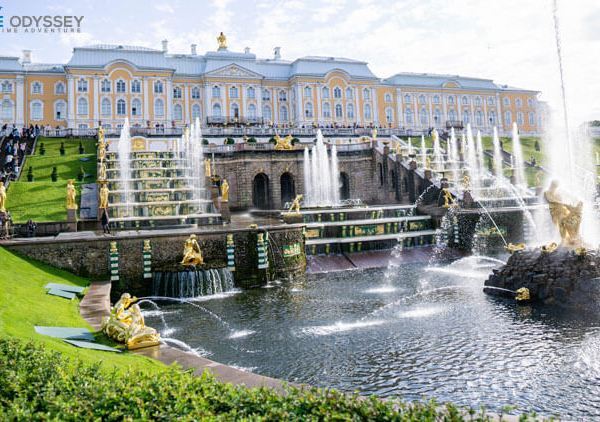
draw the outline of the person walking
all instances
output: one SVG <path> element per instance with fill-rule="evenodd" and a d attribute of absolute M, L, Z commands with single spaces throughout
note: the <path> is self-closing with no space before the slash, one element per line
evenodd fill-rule
<path fill-rule="evenodd" d="M 103 234 L 110 234 L 110 224 L 108 214 L 106 210 L 103 210 L 103 212 L 101 218 L 101 223 L 103 230 Z"/>

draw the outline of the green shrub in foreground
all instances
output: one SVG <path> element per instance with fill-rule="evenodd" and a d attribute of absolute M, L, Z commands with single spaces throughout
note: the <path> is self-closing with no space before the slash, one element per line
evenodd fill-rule
<path fill-rule="evenodd" d="M 471 420 L 486 420 L 486 414 L 473 415 L 462 413 L 454 406 L 438 407 L 434 402 L 409 404 L 393 401 L 382 401 L 375 398 L 362 399 L 355 396 L 314 388 L 299 389 L 291 388 L 283 395 L 267 388 L 253 389 L 217 382 L 209 375 L 198 377 L 174 367 L 160 374 L 102 369 L 100 364 L 90 365 L 66 358 L 59 353 L 48 351 L 35 344 L 4 338 L 0 340 L 0 420 L 37 420 L 41 419 L 78 420 L 147 420 L 151 419 L 178 420 L 216 419 L 223 420 L 358 420 L 459 421 L 465 418 Z"/>

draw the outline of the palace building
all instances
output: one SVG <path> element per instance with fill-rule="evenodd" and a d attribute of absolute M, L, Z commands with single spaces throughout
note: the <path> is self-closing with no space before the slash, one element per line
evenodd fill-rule
<path fill-rule="evenodd" d="M 467 123 L 487 134 L 497 125 L 501 133 L 509 132 L 514 121 L 523 133 L 536 134 L 542 130 L 537 91 L 497 84 L 489 79 L 448 75 L 401 73 L 383 79 L 373 74 L 366 62 L 342 58 L 309 56 L 290 61 L 282 59 L 279 48 L 275 48 L 274 57 L 267 59 L 257 58 L 247 47 L 244 52 L 232 52 L 227 47 L 225 37 L 220 35 L 218 50 L 199 55 L 194 43 L 189 54 L 169 54 L 167 41 L 163 41 L 161 49 L 115 45 L 100 45 L 74 48 L 71 59 L 65 64 L 32 63 L 30 50 L 25 50 L 22 57 L 0 57 L 0 123 L 35 124 L 75 128 L 92 128 L 101 124 L 106 128 L 117 128 L 127 116 L 134 127 L 181 127 L 198 118 L 206 125 L 241 124 L 245 125 L 326 126 L 384 127 L 420 131 L 434 127 L 445 130 L 450 127 L 463 128 Z"/>

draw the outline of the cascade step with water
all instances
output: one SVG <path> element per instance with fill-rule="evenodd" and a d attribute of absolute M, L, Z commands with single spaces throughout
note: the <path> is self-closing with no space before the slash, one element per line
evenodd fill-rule
<path fill-rule="evenodd" d="M 220 269 L 198 270 L 187 270 L 175 272 L 153 272 L 152 296 L 159 296 L 177 298 L 192 298 L 202 296 L 206 296 L 230 291 L 234 289 L 234 281 L 232 272 L 225 268 Z"/>

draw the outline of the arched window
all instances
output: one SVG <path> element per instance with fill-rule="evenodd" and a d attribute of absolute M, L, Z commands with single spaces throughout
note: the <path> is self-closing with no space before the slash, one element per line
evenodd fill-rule
<path fill-rule="evenodd" d="M 278 96 L 278 100 L 282 102 L 288 101 L 287 100 L 287 95 L 286 91 L 282 90 L 280 90 Z"/>
<path fill-rule="evenodd" d="M 479 110 L 475 112 L 476 125 L 478 126 L 482 126 L 483 124 L 483 113 Z"/>
<path fill-rule="evenodd" d="M 155 118 L 160 118 L 164 117 L 164 111 L 165 113 L 164 105 L 164 101 L 160 98 L 155 100 L 154 105 L 154 114 Z"/>
<path fill-rule="evenodd" d="M 465 124 L 469 123 L 471 122 L 470 113 L 469 109 L 464 109 L 463 112 L 462 118 Z"/>
<path fill-rule="evenodd" d="M 66 104 L 65 102 L 61 100 L 62 101 L 58 101 L 55 103 L 54 110 L 55 120 L 61 120 L 65 119 L 66 115 Z"/>
<path fill-rule="evenodd" d="M 111 102 L 109 98 L 103 98 L 101 102 L 101 115 L 104 116 L 110 116 L 112 112 Z"/>
<path fill-rule="evenodd" d="M 454 96 L 448 96 L 447 99 L 448 104 L 454 105 L 453 104 L 455 103 Z"/>
<path fill-rule="evenodd" d="M 510 106 L 510 99 L 507 97 L 506 96 L 503 100 L 504 107 L 505 106 Z"/>
<path fill-rule="evenodd" d="M 440 124 L 441 122 L 441 112 L 439 108 L 436 108 L 434 111 L 434 123 L 436 126 Z"/>
<path fill-rule="evenodd" d="M 234 119 L 238 119 L 240 116 L 238 103 L 232 103 L 230 109 L 230 117 Z"/>
<path fill-rule="evenodd" d="M 279 115 L 280 119 L 279 120 L 283 122 L 287 122 L 288 120 L 288 111 L 286 106 L 281 106 L 280 108 Z"/>
<path fill-rule="evenodd" d="M 177 86 L 173 88 L 173 98 L 176 99 L 181 99 L 182 97 L 182 89 L 179 87 Z"/>
<path fill-rule="evenodd" d="M 467 105 L 469 104 L 469 100 L 467 96 L 463 96 L 462 99 L 462 103 L 463 105 Z"/>
<path fill-rule="evenodd" d="M 305 118 L 312 118 L 313 116 L 313 107 L 312 103 L 308 102 L 305 105 Z"/>
<path fill-rule="evenodd" d="M 2 101 L 1 106 L 1 110 L 0 117 L 4 120 L 13 120 L 14 117 L 13 104 L 10 99 L 6 99 Z"/>
<path fill-rule="evenodd" d="M 329 103 L 327 102 L 323 104 L 323 108 L 322 112 L 323 118 L 331 118 L 331 108 Z"/>
<path fill-rule="evenodd" d="M 265 121 L 269 122 L 272 120 L 272 116 L 271 107 L 267 105 L 264 105 L 263 108 L 262 112 L 262 116 Z"/>
<path fill-rule="evenodd" d="M 495 105 L 495 98 L 490 96 L 489 98 L 488 96 L 488 105 L 492 106 Z"/>
<path fill-rule="evenodd" d="M 229 97 L 232 98 L 237 98 L 239 97 L 238 92 L 238 88 L 235 86 L 233 86 L 229 88 Z"/>
<path fill-rule="evenodd" d="M 194 87 L 193 87 L 191 91 L 191 95 L 192 99 L 199 99 L 200 97 L 200 88 L 196 86 Z"/>
<path fill-rule="evenodd" d="M 222 112 L 221 105 L 217 103 L 214 103 L 212 107 L 212 113 L 213 117 L 220 117 L 222 116 Z"/>
<path fill-rule="evenodd" d="M 116 106 L 117 115 L 122 116 L 126 115 L 126 103 L 124 99 L 120 99 L 118 100 L 117 101 L 117 108 Z"/>
<path fill-rule="evenodd" d="M 364 119 L 367 120 L 371 120 L 372 118 L 371 106 L 368 104 L 367 103 L 364 107 Z"/>
<path fill-rule="evenodd" d="M 291 202 L 294 199 L 296 195 L 294 179 L 293 174 L 286 172 L 281 175 L 280 180 L 281 204 L 282 208 L 287 203 Z"/>
<path fill-rule="evenodd" d="M 456 113 L 454 109 L 452 109 L 448 111 L 448 119 L 452 121 L 455 121 L 456 119 Z"/>
<path fill-rule="evenodd" d="M 512 120 L 512 113 L 509 111 L 505 111 L 505 125 L 508 126 L 512 125 L 513 121 Z"/>
<path fill-rule="evenodd" d="M 220 98 L 221 95 L 220 88 L 219 86 L 213 86 L 212 91 L 212 97 L 215 98 Z"/>
<path fill-rule="evenodd" d="M 433 99 L 433 103 L 435 104 L 439 104 L 440 102 L 440 97 L 438 95 L 434 95 Z"/>
<path fill-rule="evenodd" d="M 2 93 L 11 93 L 12 91 L 12 84 L 8 81 L 3 81 L 1 85 L 1 89 Z"/>
<path fill-rule="evenodd" d="M 496 113 L 494 111 L 490 111 L 489 114 L 489 119 L 490 125 L 496 125 Z"/>
<path fill-rule="evenodd" d="M 176 103 L 173 109 L 173 119 L 176 120 L 180 121 L 183 120 L 183 110 L 181 105 Z"/>
<path fill-rule="evenodd" d="M 42 120 L 43 118 L 43 103 L 40 101 L 33 101 L 31 104 L 31 119 L 34 120 Z"/>
<path fill-rule="evenodd" d="M 481 97 L 477 96 L 475 99 L 475 106 L 481 106 L 482 100 L 481 102 Z"/>
<path fill-rule="evenodd" d="M 322 90 L 322 98 L 326 99 L 329 98 L 329 88 L 327 87 L 323 87 Z"/>
<path fill-rule="evenodd" d="M 254 104 L 250 104 L 249 106 L 248 104 L 248 118 L 252 119 L 256 119 L 256 107 Z"/>
<path fill-rule="evenodd" d="M 88 100 L 82 97 L 78 99 L 77 106 L 77 114 L 80 115 L 84 116 L 88 114 Z"/>
<path fill-rule="evenodd" d="M 265 89 L 263 89 L 262 92 L 262 100 L 265 101 L 270 101 L 271 99 L 271 94 L 269 90 Z"/>
<path fill-rule="evenodd" d="M 347 88 L 346 89 L 346 99 L 352 99 L 353 97 L 353 90 L 349 87 Z"/>
<path fill-rule="evenodd" d="M 518 97 L 515 101 L 515 104 L 517 108 L 521 108 L 522 106 L 522 100 L 519 98 Z"/>
<path fill-rule="evenodd" d="M 101 82 L 101 92 L 106 93 L 110 92 L 111 90 L 111 82 L 107 79 L 103 79 Z"/>
<path fill-rule="evenodd" d="M 84 79 L 79 79 L 77 83 L 77 91 L 80 92 L 88 92 L 88 82 Z M 87 112 L 86 113 L 87 115 Z"/>
<path fill-rule="evenodd" d="M 528 121 L 530 126 L 534 126 L 535 124 L 535 113 L 531 112 L 529 112 L 528 115 Z"/>
<path fill-rule="evenodd" d="M 141 83 L 138 79 L 131 81 L 131 92 L 134 93 L 141 93 Z"/>
<path fill-rule="evenodd" d="M 310 98 L 312 95 L 312 91 L 311 87 L 307 86 L 304 89 L 304 97 Z"/>
<path fill-rule="evenodd" d="M 39 82 L 34 82 L 33 84 L 32 82 L 31 90 L 32 94 L 41 94 L 42 92 L 42 84 Z"/>
<path fill-rule="evenodd" d="M 349 103 L 348 103 L 346 107 L 346 113 L 347 119 L 354 119 L 354 108 L 353 104 Z"/>
<path fill-rule="evenodd" d="M 342 119 L 343 117 L 343 109 L 341 104 L 336 104 L 335 107 L 335 115 L 336 119 Z"/>
<path fill-rule="evenodd" d="M 409 94 L 405 94 L 404 97 L 404 101 L 407 105 L 408 104 L 411 102 L 411 96 Z"/>
<path fill-rule="evenodd" d="M 369 101 L 371 98 L 371 93 L 369 89 L 365 88 L 364 90 L 363 88 L 363 98 L 365 101 Z"/>
<path fill-rule="evenodd" d="M 338 87 L 336 86 L 333 91 L 334 97 L 334 98 L 339 99 L 342 97 L 342 90 Z"/>
<path fill-rule="evenodd" d="M 418 99 L 420 104 L 424 104 L 426 103 L 426 99 L 425 95 L 420 95 Z"/>
<path fill-rule="evenodd" d="M 405 118 L 406 124 L 412 125 L 413 123 L 413 114 L 411 109 L 406 109 L 405 112 Z"/>
<path fill-rule="evenodd" d="M 392 102 L 392 96 L 388 93 L 386 93 L 384 97 L 384 101 L 390 103 L 388 102 Z"/>
<path fill-rule="evenodd" d="M 427 111 L 424 107 L 420 109 L 419 116 L 419 120 L 421 125 L 427 125 L 428 123 L 428 115 Z"/>
<path fill-rule="evenodd" d="M 55 94 L 59 95 L 64 94 L 65 94 L 65 84 L 61 82 L 59 82 L 55 84 Z"/>
<path fill-rule="evenodd" d="M 117 80 L 116 85 L 116 92 L 119 93 L 125 93 L 126 91 L 126 83 L 125 81 L 120 79 L 121 80 Z"/>
<path fill-rule="evenodd" d="M 163 85 L 162 81 L 155 81 L 154 86 L 154 93 L 158 94 L 162 94 L 163 92 Z"/>
<path fill-rule="evenodd" d="M 530 97 L 527 101 L 528 105 L 529 108 L 533 108 L 534 106 L 534 100 L 531 98 Z"/>
<path fill-rule="evenodd" d="M 200 119 L 201 117 L 201 110 L 200 105 L 196 104 L 193 104 L 192 106 L 191 113 L 192 111 L 192 116 L 191 116 L 193 120 Z"/>
<path fill-rule="evenodd" d="M 143 115 L 142 114 L 142 108 L 140 99 L 136 98 L 134 98 L 131 103 L 131 115 L 134 117 Z"/>
<path fill-rule="evenodd" d="M 387 123 L 392 123 L 393 119 L 393 111 L 391 107 L 387 107 L 385 111 L 386 119 Z"/>
<path fill-rule="evenodd" d="M 254 87 L 249 87 L 247 90 L 247 97 L 250 99 L 254 99 L 256 95 Z"/>
<path fill-rule="evenodd" d="M 521 112 L 517 112 L 517 124 L 520 126 L 522 126 L 524 122 L 523 115 L 523 113 Z"/>

